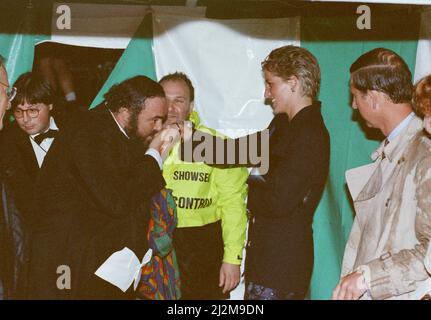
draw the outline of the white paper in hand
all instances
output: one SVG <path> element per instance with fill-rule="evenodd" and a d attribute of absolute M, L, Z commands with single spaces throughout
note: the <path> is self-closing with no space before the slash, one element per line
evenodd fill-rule
<path fill-rule="evenodd" d="M 150 248 L 145 255 L 141 263 L 133 251 L 126 247 L 125 248 L 112 254 L 98 269 L 95 273 L 97 276 L 117 287 L 125 293 L 134 281 L 134 290 L 136 290 L 140 279 L 142 266 L 146 264 L 151 260 L 152 254 L 152 249 Z"/>

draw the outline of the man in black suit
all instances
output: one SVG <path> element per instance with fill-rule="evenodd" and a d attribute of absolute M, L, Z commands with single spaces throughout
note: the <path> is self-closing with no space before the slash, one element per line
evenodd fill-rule
<path fill-rule="evenodd" d="M 64 116 L 59 112 L 53 117 L 54 110 L 57 109 L 57 105 L 54 92 L 47 81 L 40 76 L 29 72 L 20 76 L 13 87 L 16 94 L 11 104 L 15 121 L 5 128 L 0 146 L 0 154 L 2 154 L 2 171 L 8 187 L 7 204 L 8 210 L 13 210 L 20 223 L 20 248 L 14 258 L 14 265 L 26 266 L 24 262 L 27 258 L 30 231 L 27 224 L 28 219 L 31 219 L 32 198 L 36 182 L 45 157 L 54 141 L 55 136 L 65 121 Z M 25 295 L 26 277 L 25 268 L 20 268 L 19 275 L 19 281 L 16 281 L 16 288 L 13 295 L 16 299 Z M 13 197 L 13 206 L 9 205 Z"/>
<path fill-rule="evenodd" d="M 146 234 L 149 215 L 149 199 L 164 187 L 165 183 L 161 172 L 162 160 L 160 155 L 164 147 L 161 129 L 167 113 L 167 105 L 162 87 L 147 77 L 137 76 L 112 87 L 105 96 L 105 102 L 70 124 L 58 137 L 58 141 L 46 158 L 37 187 L 39 192 L 35 195 L 32 250 L 30 262 L 30 273 L 29 298 L 41 299 L 121 299 L 134 297 L 130 290 L 124 294 L 119 289 L 97 277 L 94 273 L 103 262 L 114 252 L 129 247 L 141 259 L 148 248 Z"/>
<path fill-rule="evenodd" d="M 31 208 L 33 189 L 43 163 L 44 159 L 51 147 L 59 130 L 68 120 L 63 109 L 57 105 L 55 94 L 47 80 L 36 74 L 30 72 L 21 75 L 14 84 L 17 93 L 12 103 L 12 111 L 15 121 L 5 129 L 1 151 L 4 169 L 13 190 L 18 208 L 24 215 L 28 215 Z"/>

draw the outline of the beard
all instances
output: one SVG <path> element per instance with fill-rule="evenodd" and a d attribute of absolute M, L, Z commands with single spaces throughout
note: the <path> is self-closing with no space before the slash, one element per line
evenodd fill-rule
<path fill-rule="evenodd" d="M 136 143 L 140 143 L 144 145 L 144 147 L 148 147 L 149 144 L 151 140 L 149 137 L 143 137 L 138 134 L 138 114 L 132 111 L 127 125 L 125 128 L 125 131 L 132 142 Z"/>
<path fill-rule="evenodd" d="M 158 132 L 154 130 L 149 134 L 145 136 L 142 136 L 142 135 L 138 133 L 138 117 L 139 113 L 132 112 L 127 125 L 125 128 L 125 131 L 128 136 L 133 143 L 137 143 L 143 145 L 147 149 L 149 145 L 153 139 L 154 135 Z"/>

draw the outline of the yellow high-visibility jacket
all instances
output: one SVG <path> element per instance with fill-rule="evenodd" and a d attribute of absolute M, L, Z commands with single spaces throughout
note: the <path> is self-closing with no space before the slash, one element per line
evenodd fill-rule
<path fill-rule="evenodd" d="M 178 228 L 203 226 L 221 220 L 222 232 L 224 247 L 224 253 L 223 262 L 237 265 L 241 264 L 243 247 L 245 243 L 247 222 L 246 205 L 248 169 L 244 168 L 220 169 L 201 163 L 181 162 L 179 155 L 180 144 L 178 143 L 171 151 L 163 166 L 163 175 L 166 181 L 166 187 L 172 190 L 177 207 L 178 221 Z M 214 135 L 221 136 L 214 130 L 201 125 L 197 115 L 194 111 L 190 116 L 190 120 L 194 123 L 196 129 Z"/>

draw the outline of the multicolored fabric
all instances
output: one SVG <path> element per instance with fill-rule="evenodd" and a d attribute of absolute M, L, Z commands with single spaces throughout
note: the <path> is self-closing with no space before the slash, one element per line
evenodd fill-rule
<path fill-rule="evenodd" d="M 278 294 L 276 289 L 269 288 L 249 282 L 247 286 L 245 294 L 245 300 L 281 300 L 281 296 L 280 298 Z"/>
<path fill-rule="evenodd" d="M 139 289 L 139 296 L 144 299 L 157 300 L 176 300 L 181 298 L 179 270 L 175 251 L 173 247 L 173 232 L 177 225 L 177 214 L 175 202 L 170 189 L 162 189 L 159 194 L 153 197 L 151 201 L 151 216 L 147 233 L 149 246 L 153 251 L 153 257 L 149 263 L 143 266 Z"/>
<path fill-rule="evenodd" d="M 300 294 L 292 292 L 285 294 L 276 289 L 265 287 L 261 285 L 256 284 L 252 282 L 249 282 L 246 287 L 244 300 L 304 300 L 304 294 Z"/>

